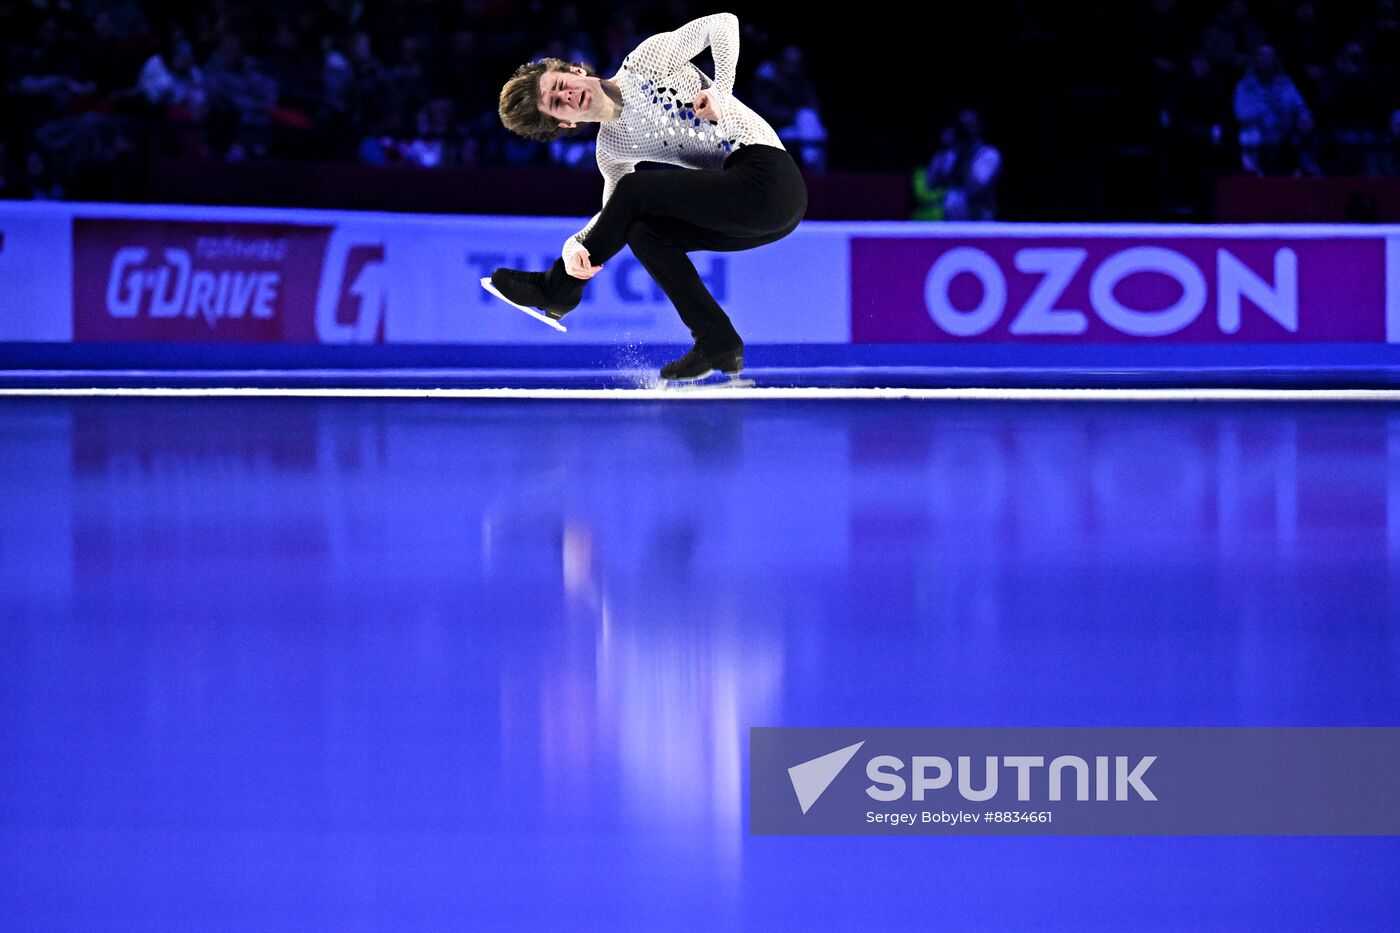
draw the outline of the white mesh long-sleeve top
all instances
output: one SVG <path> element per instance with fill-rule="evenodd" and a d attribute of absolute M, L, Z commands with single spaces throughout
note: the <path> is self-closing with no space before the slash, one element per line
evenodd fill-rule
<path fill-rule="evenodd" d="M 596 146 L 597 163 L 604 180 L 602 203 L 606 205 L 618 181 L 641 161 L 668 163 L 689 168 L 719 169 L 730 152 L 744 145 L 759 144 L 785 148 L 768 122 L 732 95 L 739 49 L 738 18 L 728 12 L 701 17 L 674 31 L 649 37 L 627 56 L 614 80 L 623 95 L 623 108 L 618 119 L 600 124 Z M 692 106 L 700 90 L 709 88 L 722 119 L 716 124 L 698 116 Z M 600 215 L 595 215 L 582 230 L 565 241 L 563 255 L 566 261 L 577 252 Z M 711 49 L 716 72 L 712 80 L 690 61 L 707 47 Z"/>

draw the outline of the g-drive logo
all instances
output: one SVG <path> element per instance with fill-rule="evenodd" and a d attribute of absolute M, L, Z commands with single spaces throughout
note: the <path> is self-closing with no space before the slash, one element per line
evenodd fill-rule
<path fill-rule="evenodd" d="M 310 225 L 235 221 L 85 217 L 72 218 L 72 291 L 73 339 L 80 342 L 133 341 L 143 342 L 300 343 L 314 339 L 312 309 L 330 228 Z"/>
<path fill-rule="evenodd" d="M 971 756 L 914 755 L 908 762 L 894 755 L 878 755 L 867 759 L 865 773 L 870 783 L 864 790 L 869 799 L 886 803 L 904 800 L 925 801 L 930 793 L 956 787 L 957 794 L 969 802 L 986 803 L 998 797 L 1004 770 L 1014 771 L 1016 802 L 1063 801 L 1067 787 L 1075 800 L 1116 801 L 1159 799 L 1143 779 L 1157 756 L 1140 756 L 1135 762 L 1128 756 L 1092 756 L 1092 763 L 1081 756 L 1061 755 L 1048 760 L 1042 755 L 985 756 L 976 764 Z M 863 741 L 790 767 L 787 771 L 803 815 L 812 808 L 865 743 Z"/>
<path fill-rule="evenodd" d="M 388 307 L 389 283 L 385 244 L 381 242 L 359 242 L 353 233 L 337 230 L 327 247 L 327 257 L 317 295 L 315 320 L 317 337 L 322 343 L 353 344 L 383 343 Z"/>
<path fill-rule="evenodd" d="M 222 319 L 272 319 L 276 313 L 282 274 L 276 270 L 228 267 L 231 256 L 251 258 L 255 263 L 281 262 L 287 250 L 286 240 L 238 240 L 234 238 L 200 237 L 193 251 L 176 247 L 154 250 L 139 246 L 127 246 L 117 250 L 111 262 L 105 293 L 105 308 L 113 319 L 133 319 L 144 313 L 153 319 L 202 318 L 211 329 Z"/>

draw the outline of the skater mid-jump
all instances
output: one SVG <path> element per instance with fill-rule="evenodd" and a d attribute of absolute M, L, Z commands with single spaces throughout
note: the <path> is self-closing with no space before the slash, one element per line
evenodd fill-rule
<path fill-rule="evenodd" d="M 739 25 L 734 14 L 720 13 L 699 18 L 674 31 L 649 37 L 626 57 L 617 75 L 604 79 L 583 64 L 547 58 L 520 66 L 501 91 L 499 113 L 505 127 L 526 138 L 548 141 L 570 133 L 584 123 L 598 122 L 597 163 L 604 180 L 602 210 L 563 245 L 562 256 L 544 273 L 498 268 L 489 279 L 495 291 L 517 306 L 536 308 L 557 321 L 578 305 L 586 282 L 626 245 L 674 304 L 696 343 L 685 356 L 662 367 L 661 378 L 670 381 L 695 380 L 718 370 L 734 376 L 743 368 L 743 342 L 727 315 L 704 285 L 687 252 L 746 250 L 776 241 L 796 229 L 807 208 L 807 191 L 798 167 L 768 123 L 732 95 L 739 46 Z M 690 61 L 708 46 L 712 52 L 716 73 L 712 80 Z M 671 163 L 689 171 L 633 171 L 641 161 Z"/>

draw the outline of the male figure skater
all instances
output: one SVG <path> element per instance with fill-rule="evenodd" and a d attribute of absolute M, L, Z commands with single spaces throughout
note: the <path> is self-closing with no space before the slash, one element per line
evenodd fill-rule
<path fill-rule="evenodd" d="M 564 244 L 562 255 L 546 273 L 499 269 L 490 277 L 492 287 L 515 306 L 539 309 L 556 322 L 578 305 L 585 284 L 626 244 L 673 303 L 696 343 L 685 356 L 662 367 L 661 376 L 666 381 L 692 381 L 718 370 L 735 378 L 743 367 L 743 343 L 728 316 L 705 287 L 687 253 L 694 250 L 732 251 L 749 249 L 779 240 L 795 229 L 807 210 L 807 193 L 799 169 L 769 124 L 732 95 L 739 45 L 738 19 L 731 13 L 701 17 L 672 32 L 651 36 L 630 53 L 614 77 L 603 79 L 585 65 L 549 58 L 520 66 L 501 91 L 499 113 L 505 126 L 521 136 L 546 142 L 590 122 L 598 122 L 597 163 L 604 178 L 603 209 Z M 716 73 L 712 80 L 690 62 L 707 46 L 712 50 Z M 634 172 L 639 161 L 671 163 L 689 170 Z"/>

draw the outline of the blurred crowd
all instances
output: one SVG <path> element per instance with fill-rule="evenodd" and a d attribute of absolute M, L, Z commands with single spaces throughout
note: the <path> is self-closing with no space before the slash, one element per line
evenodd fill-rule
<path fill-rule="evenodd" d="M 1040 36 L 1068 77 L 1061 93 L 1085 101 L 1103 101 L 1102 119 L 1072 132 L 1065 145 L 1077 149 L 1092 135 L 1102 136 L 1107 149 L 1121 153 L 1142 149 L 1156 163 L 1157 211 L 1160 215 L 1209 217 L 1215 181 L 1220 177 L 1400 176 L 1400 18 L 1393 0 L 1135 0 L 1130 4 L 1094 7 L 1046 0 L 1018 0 L 1007 27 L 1022 39 Z M 913 173 L 917 219 L 985 220 L 997 218 L 997 186 L 1002 170 L 1002 152 L 982 137 L 982 118 L 976 110 L 963 110 L 943 129 L 933 156 Z M 1009 78 L 998 109 L 996 125 L 1014 130 L 1033 124 L 1034 91 Z"/>
<path fill-rule="evenodd" d="M 1395 0 L 1323 3 L 1312 0 L 1228 0 L 1206 4 L 1177 0 L 1145 0 L 1126 40 L 1142 55 L 1127 74 L 1154 110 L 1162 183 L 1182 214 L 1194 210 L 1221 173 L 1263 176 L 1400 176 L 1400 21 Z"/>
<path fill-rule="evenodd" d="M 1090 181 L 1066 187 L 1063 174 L 1090 139 L 1154 159 L 1164 212 L 1201 215 L 1217 176 L 1400 175 L 1400 21 L 1394 0 L 1136 0 L 1121 4 L 1044 0 L 997 0 L 993 9 L 927 14 L 926 58 L 895 57 L 778 7 L 742 18 L 743 44 L 736 90 L 773 125 L 808 172 L 832 167 L 895 170 L 924 158 L 916 180 L 927 216 L 980 220 L 999 216 L 998 184 L 1005 168 L 1016 173 L 1022 196 L 1041 174 L 1058 174 L 1067 197 L 1084 196 Z M 496 115 L 498 89 L 519 63 L 545 55 L 583 61 L 610 75 L 640 39 L 719 8 L 685 0 L 603 2 L 589 5 L 555 0 L 0 0 L 0 198 L 138 199 L 162 159 L 201 159 L 240 162 L 309 160 L 423 167 L 549 163 L 592 166 L 590 134 L 541 145 L 507 134 Z M 1121 102 L 1096 126 L 1080 120 L 1086 100 Z M 829 114 L 818 97 L 821 88 L 846 95 Z M 815 82 L 806 43 L 824 63 Z M 863 34 L 886 35 L 882 20 Z"/>
<path fill-rule="evenodd" d="M 153 157 L 247 161 L 302 159 L 421 166 L 592 161 L 591 139 L 575 137 L 548 148 L 511 136 L 495 114 L 500 86 L 520 62 L 546 55 L 586 62 L 610 75 L 639 40 L 693 16 L 685 4 L 612 3 L 596 9 L 550 0 L 521 3 L 508 0 L 190 0 L 0 0 L 0 198 L 138 199 Z M 800 48 L 771 45 L 756 23 L 747 23 L 740 84 L 813 169 L 825 164 L 825 131 Z"/>

